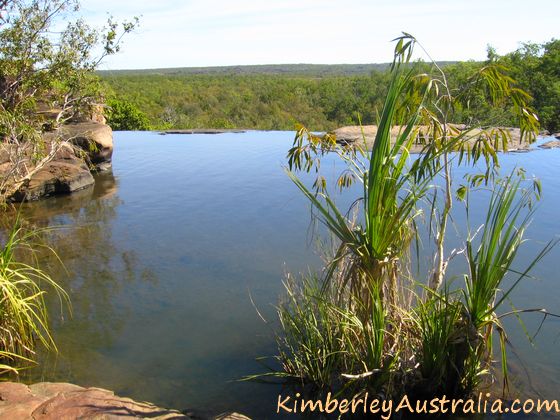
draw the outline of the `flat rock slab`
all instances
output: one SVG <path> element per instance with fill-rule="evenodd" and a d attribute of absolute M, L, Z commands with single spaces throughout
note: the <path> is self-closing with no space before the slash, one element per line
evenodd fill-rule
<path fill-rule="evenodd" d="M 376 125 L 366 125 L 364 126 L 347 126 L 336 129 L 329 134 L 335 134 L 337 143 L 346 144 L 354 144 L 363 146 L 370 151 L 373 146 L 378 128 Z M 521 142 L 520 130 L 517 128 L 502 128 L 510 134 L 509 150 L 521 150 L 528 149 L 528 145 Z M 399 134 L 405 129 L 401 126 L 393 126 L 391 129 L 391 137 L 393 143 Z M 469 132 L 469 143 L 473 144 L 479 136 L 480 130 L 473 130 Z M 422 151 L 424 145 L 420 143 L 413 143 L 409 152 L 414 153 L 418 153 Z M 457 124 L 449 124 L 449 128 L 457 133 L 466 129 L 465 125 Z M 419 125 L 418 129 L 420 135 L 427 136 L 427 128 Z"/>
<path fill-rule="evenodd" d="M 202 417 L 186 415 L 176 410 L 161 408 L 149 403 L 135 401 L 131 399 L 117 396 L 111 391 L 99 388 L 86 388 L 67 383 L 37 383 L 29 386 L 19 383 L 5 382 L 0 384 L 0 420 L 62 420 L 85 419 L 109 420 L 118 419 L 145 418 L 165 420 L 176 419 L 198 419 Z M 223 420 L 250 420 L 249 418 L 237 413 L 226 413 L 213 418 Z"/>
<path fill-rule="evenodd" d="M 560 140 L 553 140 L 542 144 L 538 147 L 546 149 L 560 148 Z"/>
<path fill-rule="evenodd" d="M 161 135 L 172 134 L 212 134 L 235 133 L 244 133 L 247 131 L 240 129 L 178 129 L 174 130 L 167 130 L 159 132 Z"/>
<path fill-rule="evenodd" d="M 111 391 L 98 388 L 83 388 L 76 385 L 64 383 L 40 383 L 29 386 L 18 383 L 0 383 L 0 419 L 68 420 L 73 419 L 121 419 L 128 418 L 177 419 L 188 419 L 191 418 L 177 411 L 160 408 L 148 403 L 137 402 L 130 399 L 117 396 Z"/>
<path fill-rule="evenodd" d="M 58 194 L 66 194 L 86 188 L 94 184 L 94 178 L 86 165 L 76 158 L 72 160 L 54 161 L 50 162 L 32 177 L 28 184 L 14 194 L 11 198 L 15 201 L 31 201 Z"/>

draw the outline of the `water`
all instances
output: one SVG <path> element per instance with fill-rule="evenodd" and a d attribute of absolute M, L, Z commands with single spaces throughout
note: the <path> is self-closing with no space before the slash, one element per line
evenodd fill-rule
<path fill-rule="evenodd" d="M 59 348 L 59 356 L 43 355 L 41 366 L 29 372 L 26 380 L 70 381 L 81 385 L 109 388 L 119 394 L 165 406 L 214 413 L 233 409 L 258 418 L 270 417 L 275 410 L 280 387 L 236 381 L 242 376 L 265 371 L 254 358 L 274 354 L 274 307 L 282 291 L 282 279 L 285 269 L 296 272 L 321 265 L 309 238 L 309 205 L 281 169 L 294 134 L 287 132 L 258 132 L 212 135 L 159 135 L 155 133 L 116 132 L 113 172 L 98 175 L 95 187 L 69 196 L 53 198 L 28 205 L 25 214 L 41 225 L 67 226 L 55 233 L 54 246 L 67 267 L 67 274 L 53 262 L 51 269 L 72 298 L 73 316 L 61 318 L 58 306 L 53 305 L 54 336 Z M 557 351 L 560 328 L 558 320 L 548 319 L 532 347 L 514 320 L 508 321 L 510 339 L 519 358 L 512 361 L 517 383 L 530 394 L 558 399 L 556 391 L 560 386 L 560 359 Z M 560 231 L 556 213 L 560 199 L 560 150 L 538 150 L 530 153 L 502 155 L 503 172 L 520 164 L 541 178 L 545 196 L 528 236 L 536 240 L 527 245 L 521 259 L 536 254 L 539 244 Z M 518 308 L 543 307 L 560 314 L 560 298 L 556 265 L 560 255 L 559 246 L 533 272 L 540 280 L 528 280 L 519 287 L 513 299 Z M 524 317 L 528 331 L 533 332 L 539 327 L 540 317 Z M 333 159 L 328 158 L 323 167 L 332 172 Z M 258 316 L 255 306 L 271 324 L 265 324 Z"/>

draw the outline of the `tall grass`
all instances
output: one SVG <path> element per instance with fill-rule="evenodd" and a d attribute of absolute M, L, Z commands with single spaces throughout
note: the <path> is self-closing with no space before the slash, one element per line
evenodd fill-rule
<path fill-rule="evenodd" d="M 21 221 L 18 217 L 10 231 L 5 234 L 3 246 L 0 250 L 0 373 L 14 372 L 33 363 L 33 359 L 37 343 L 49 349 L 57 349 L 49 330 L 48 313 L 45 300 L 46 288 L 50 289 L 62 299 L 67 301 L 67 295 L 49 275 L 38 267 L 37 252 L 38 240 L 41 230 L 30 230 L 22 227 Z"/>
<path fill-rule="evenodd" d="M 465 274 L 465 286 L 463 290 L 465 310 L 471 330 L 477 331 L 477 336 L 468 343 L 472 354 L 471 361 L 475 363 L 474 371 L 486 369 L 492 347 L 492 337 L 495 332 L 499 334 L 501 352 L 502 374 L 507 388 L 507 359 L 505 330 L 496 312 L 511 294 L 517 285 L 528 276 L 532 268 L 557 244 L 559 240 L 550 240 L 524 269 L 513 269 L 513 264 L 524 239 L 525 232 L 531 221 L 534 211 L 532 191 L 520 188 L 521 178 L 515 178 L 513 174 L 497 182 L 490 198 L 480 240 L 474 235 L 470 235 L 466 242 L 466 257 L 468 265 L 468 274 Z M 475 387 L 478 383 L 478 379 L 471 376 L 469 388 Z M 508 277 L 514 277 L 507 285 L 506 283 Z"/>
<path fill-rule="evenodd" d="M 380 386 L 385 383 L 385 375 L 391 371 L 394 360 L 387 345 L 395 340 L 387 340 L 386 321 L 386 314 L 380 299 L 379 291 L 375 286 L 370 291 L 369 301 L 374 302 L 369 308 L 368 317 L 363 317 L 364 311 L 355 311 L 364 302 L 349 293 L 341 300 L 340 290 L 325 290 L 317 276 L 307 275 L 297 279 L 289 275 L 285 283 L 286 296 L 277 309 L 283 333 L 277 337 L 279 352 L 277 358 L 283 367 L 283 373 L 275 376 L 289 377 L 300 381 L 304 384 L 312 384 L 319 389 L 334 391 L 350 386 L 355 382 L 375 383 Z"/>

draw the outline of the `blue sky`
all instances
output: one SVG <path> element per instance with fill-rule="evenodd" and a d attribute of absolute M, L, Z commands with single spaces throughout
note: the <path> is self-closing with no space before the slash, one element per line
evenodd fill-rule
<path fill-rule="evenodd" d="M 414 34 L 435 60 L 485 59 L 487 44 L 492 44 L 502 54 L 518 48 L 520 42 L 543 42 L 559 36 L 560 0 L 391 0 L 260 0 L 182 0 L 82 0 L 82 15 L 94 25 L 103 25 L 108 13 L 119 19 L 140 16 L 141 24 L 138 30 L 126 39 L 121 53 L 106 60 L 101 68 L 108 69 L 177 67 L 286 63 L 366 63 L 387 62 L 391 60 L 393 46 L 389 41 L 404 31 Z"/>

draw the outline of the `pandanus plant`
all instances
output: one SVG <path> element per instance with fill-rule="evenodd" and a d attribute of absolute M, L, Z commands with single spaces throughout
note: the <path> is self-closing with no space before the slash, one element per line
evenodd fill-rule
<path fill-rule="evenodd" d="M 378 289 L 381 300 L 386 303 L 388 309 L 398 303 L 398 274 L 400 260 L 406 256 L 412 239 L 415 235 L 414 220 L 419 214 L 418 202 L 427 191 L 430 179 L 426 177 L 420 181 L 415 181 L 407 166 L 411 146 L 416 139 L 421 105 L 409 116 L 406 124 L 393 140 L 391 133 L 404 93 L 412 84 L 415 74 L 414 67 L 406 67 L 411 57 L 413 41 L 400 40 L 396 48 L 395 59 L 392 66 L 392 75 L 375 139 L 368 161 L 369 165 L 362 168 L 357 164 L 353 165 L 353 177 L 359 179 L 363 186 L 363 195 L 360 199 L 362 210 L 357 219 L 353 219 L 339 209 L 327 192 L 309 190 L 290 168 L 288 175 L 308 199 L 317 211 L 317 217 L 339 241 L 338 249 L 328 265 L 324 281 L 324 287 L 336 287 L 342 292 L 346 287 L 364 304 L 361 309 L 367 314 L 371 312 L 371 287 Z M 306 153 L 304 149 L 296 147 L 290 153 L 290 165 L 297 169 L 301 154 Z M 298 138 L 307 136 L 312 143 L 316 138 L 304 129 L 299 129 Z"/>
<path fill-rule="evenodd" d="M 285 335 L 278 338 L 280 353 L 278 357 L 285 370 L 276 376 L 297 377 L 331 389 L 342 382 L 342 390 L 351 384 L 397 394 L 413 389 L 425 393 L 463 394 L 473 391 L 493 360 L 492 335 L 497 331 L 500 337 L 504 378 L 507 378 L 506 337 L 498 309 L 528 272 L 556 243 L 550 242 L 508 288 L 504 289 L 525 231 L 532 214 L 530 196 L 512 176 L 497 182 L 498 150 L 507 148 L 509 133 L 503 129 L 470 127 L 461 129 L 451 123 L 454 106 L 461 100 L 468 102 L 468 91 L 452 94 L 443 71 L 434 63 L 440 77 L 419 73 L 410 61 L 416 40 L 407 33 L 397 39 L 390 83 L 371 152 L 364 148 L 337 144 L 333 135 L 317 136 L 303 127 L 298 128 L 294 144 L 288 154 L 288 175 L 311 203 L 315 216 L 335 239 L 335 250 L 327 257 L 324 271 L 311 282 L 304 276 L 301 287 L 292 279 L 286 285 L 288 299 L 277 309 Z M 464 251 L 468 267 L 464 287 L 452 287 L 445 274 L 449 257 L 445 257 L 444 242 L 453 201 L 452 164 L 475 163 L 481 159 L 486 162 L 486 173 L 472 175 L 468 184 L 459 186 L 455 197 L 466 202 L 467 213 L 469 192 L 483 184 L 493 189 L 486 219 L 476 235 L 468 234 Z M 521 131 L 531 141 L 537 127 L 536 117 L 526 106 L 524 94 L 496 67 L 488 64 L 475 75 L 472 86 L 482 80 L 486 83 L 493 101 L 511 99 L 519 115 Z M 339 208 L 319 171 L 322 154 L 334 151 L 348 167 L 337 180 L 341 189 L 361 181 L 362 193 L 347 212 Z M 434 234 L 436 252 L 432 271 L 422 280 L 410 277 L 410 249 L 419 242 L 420 214 L 427 212 L 427 229 Z M 295 175 L 297 170 L 316 171 L 318 176 L 311 189 Z M 413 143 L 423 144 L 422 153 L 413 160 L 409 154 Z M 435 178 L 442 175 L 443 187 L 437 185 Z"/>

